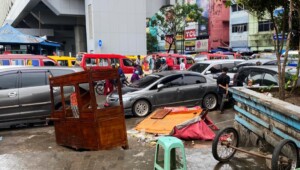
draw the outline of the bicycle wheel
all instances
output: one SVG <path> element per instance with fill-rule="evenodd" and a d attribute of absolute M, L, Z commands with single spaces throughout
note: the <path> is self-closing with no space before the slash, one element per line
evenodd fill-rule
<path fill-rule="evenodd" d="M 236 149 L 231 148 L 230 146 L 238 147 L 239 139 L 238 133 L 237 130 L 231 127 L 228 127 L 224 129 L 218 132 L 218 133 L 214 139 L 212 145 L 212 152 L 215 159 L 221 162 L 226 162 L 230 160 L 234 155 L 236 153 Z"/>
<path fill-rule="evenodd" d="M 270 169 L 275 170 L 293 170 L 299 167 L 299 153 L 297 145 L 291 140 L 287 139 L 285 139 L 281 141 L 275 148 L 272 155 L 272 162 L 271 164 L 272 168 Z"/>

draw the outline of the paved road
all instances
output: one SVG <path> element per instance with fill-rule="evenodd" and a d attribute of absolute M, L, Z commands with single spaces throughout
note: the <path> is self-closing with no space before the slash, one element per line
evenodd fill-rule
<path fill-rule="evenodd" d="M 153 169 L 153 164 L 155 149 L 155 147 L 147 143 L 139 142 L 137 138 L 128 135 L 130 149 L 126 150 L 119 148 L 115 148 L 111 150 L 99 151 L 76 151 L 72 149 L 57 145 L 55 142 L 55 137 L 54 128 L 51 126 L 41 126 L 41 127 L 0 130 L 0 170 L 23 169 L 34 169 L 38 170 L 51 169 L 79 170 L 108 169 L 118 170 L 123 169 L 129 170 L 138 169 Z M 208 170 L 212 169 L 216 170 L 221 169 L 233 170 L 238 169 L 256 169 L 254 170 L 266 169 L 265 160 L 254 158 L 248 155 L 238 153 L 228 164 L 220 164 L 214 159 L 211 153 L 211 142 L 206 141 L 185 141 L 185 146 L 188 169 L 202 170 Z M 215 111 L 208 114 L 214 121 L 219 128 L 233 125 L 234 110 L 229 109 L 222 115 Z M 127 118 L 126 121 L 127 129 L 129 130 L 142 120 L 141 118 Z"/>

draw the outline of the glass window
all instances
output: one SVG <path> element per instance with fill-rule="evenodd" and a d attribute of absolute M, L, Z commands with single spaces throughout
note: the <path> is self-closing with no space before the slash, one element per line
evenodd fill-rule
<path fill-rule="evenodd" d="M 113 58 L 111 60 L 111 65 L 113 65 L 120 64 L 120 63 L 119 59 Z"/>
<path fill-rule="evenodd" d="M 68 66 L 68 61 L 66 60 L 59 60 L 57 61 L 60 66 Z"/>
<path fill-rule="evenodd" d="M 124 66 L 134 66 L 133 62 L 131 60 L 127 59 L 123 59 L 123 62 Z"/>
<path fill-rule="evenodd" d="M 243 11 L 244 10 L 244 6 L 240 4 L 234 4 L 232 5 L 231 6 L 232 12 Z"/>
<path fill-rule="evenodd" d="M 215 74 L 220 73 L 222 72 L 221 67 L 221 66 L 222 65 L 218 64 L 213 66 L 208 70 L 211 71 L 211 74 Z"/>
<path fill-rule="evenodd" d="M 13 59 L 12 61 L 12 65 L 24 65 L 25 63 L 23 59 Z"/>
<path fill-rule="evenodd" d="M 273 23 L 270 21 L 260 21 L 258 24 L 258 31 L 261 32 L 268 31 L 272 31 L 273 29 Z"/>
<path fill-rule="evenodd" d="M 144 88 L 150 85 L 161 78 L 161 77 L 154 75 L 149 75 L 145 77 L 144 77 L 137 81 L 136 81 L 128 86 L 132 87 L 143 88 Z"/>
<path fill-rule="evenodd" d="M 232 33 L 239 32 L 246 32 L 247 30 L 247 23 L 243 24 L 238 24 L 232 25 Z"/>
<path fill-rule="evenodd" d="M 236 12 L 237 10 L 237 4 L 234 4 L 231 6 L 232 12 Z"/>
<path fill-rule="evenodd" d="M 252 81 L 253 86 L 259 86 L 261 84 L 262 78 L 262 74 L 264 73 L 257 71 L 251 71 L 251 72 L 248 77 L 246 82 L 243 82 L 247 84 L 249 79 L 253 80 Z"/>
<path fill-rule="evenodd" d="M 275 77 L 277 77 L 272 75 L 273 74 L 266 73 L 264 76 L 262 83 L 262 86 L 267 86 L 278 85 L 277 80 Z"/>
<path fill-rule="evenodd" d="M 194 60 L 191 58 L 186 58 L 187 60 L 187 64 L 194 64 Z"/>
<path fill-rule="evenodd" d="M 86 58 L 85 60 L 86 64 L 86 66 L 96 66 L 97 64 L 97 59 L 90 58 Z"/>
<path fill-rule="evenodd" d="M 26 65 L 29 66 L 40 66 L 39 61 L 40 60 L 34 59 L 27 59 L 26 61 Z"/>
<path fill-rule="evenodd" d="M 100 58 L 99 61 L 99 66 L 108 66 L 108 59 L 106 58 Z"/>
<path fill-rule="evenodd" d="M 12 89 L 17 88 L 17 82 L 18 74 L 16 73 L 8 73 L 6 74 L 0 75 L 0 90 L 5 89 Z"/>
<path fill-rule="evenodd" d="M 164 84 L 164 85 L 166 88 L 173 87 L 181 86 L 183 83 L 183 76 L 181 75 L 173 75 L 175 76 L 171 76 L 164 79 L 160 82 L 160 84 Z"/>
<path fill-rule="evenodd" d="M 10 63 L 8 59 L 7 60 L 3 59 L 4 60 L 0 60 L 0 66 L 6 66 L 10 65 Z"/>
<path fill-rule="evenodd" d="M 192 85 L 196 84 L 205 83 L 206 81 L 206 79 L 204 77 L 195 75 L 188 75 L 190 74 L 184 76 L 183 81 L 184 85 Z"/>
<path fill-rule="evenodd" d="M 229 74 L 230 73 L 234 72 L 233 67 L 234 69 L 235 65 L 234 63 L 225 63 L 227 64 L 222 64 L 222 68 L 227 67 L 228 69 Z"/>
<path fill-rule="evenodd" d="M 56 66 L 56 63 L 50 60 L 43 60 L 44 66 Z"/>
<path fill-rule="evenodd" d="M 201 73 L 203 73 L 203 72 L 209 65 L 210 64 L 198 63 L 193 65 L 187 70 Z"/>
<path fill-rule="evenodd" d="M 46 72 L 23 72 L 21 75 L 21 87 L 27 87 L 40 86 L 47 85 L 46 76 Z"/>
<path fill-rule="evenodd" d="M 71 61 L 71 64 L 74 66 L 76 62 L 77 61 Z"/>

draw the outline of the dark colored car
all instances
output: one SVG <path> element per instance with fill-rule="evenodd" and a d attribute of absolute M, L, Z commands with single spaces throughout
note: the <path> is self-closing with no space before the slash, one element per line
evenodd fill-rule
<path fill-rule="evenodd" d="M 135 82 L 127 87 L 122 88 L 122 93 L 123 103 L 126 115 L 131 115 L 133 114 L 140 117 L 146 116 L 150 111 L 156 108 L 166 106 L 192 106 L 199 105 L 209 109 L 214 109 L 217 105 L 217 88 L 216 81 L 210 78 L 199 73 L 187 71 L 165 71 L 149 75 Z M 117 94 L 118 93 L 114 92 L 107 96 L 107 103 L 110 107 L 118 103 L 119 99 Z"/>
<path fill-rule="evenodd" d="M 239 68 L 239 70 L 235 76 L 234 77 L 234 85 L 237 86 L 247 86 L 249 80 L 251 79 L 252 81 L 252 86 L 256 87 L 265 86 L 278 86 L 279 82 L 278 77 L 278 70 L 277 66 L 263 66 L 265 67 L 257 66 L 246 66 Z M 296 73 L 296 68 L 294 67 L 287 66 L 286 69 L 286 82 L 292 78 L 290 77 Z"/>
<path fill-rule="evenodd" d="M 50 90 L 49 83 L 49 76 L 58 76 L 66 74 L 75 73 L 73 72 L 83 71 L 83 68 L 46 67 L 9 67 L 1 66 L 0 71 L 0 126 L 5 127 L 17 124 L 31 123 L 45 121 L 49 116 L 51 112 Z M 55 97 L 60 97 L 60 93 L 57 92 Z M 56 107 L 60 107 L 60 103 L 57 103 Z"/>

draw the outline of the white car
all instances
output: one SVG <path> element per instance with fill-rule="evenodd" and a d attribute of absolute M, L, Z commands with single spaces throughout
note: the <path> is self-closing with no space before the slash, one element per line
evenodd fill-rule
<path fill-rule="evenodd" d="M 202 74 L 207 75 L 213 78 L 217 78 L 220 74 L 222 72 L 222 68 L 226 67 L 228 68 L 228 72 L 227 74 L 230 78 L 230 85 L 234 84 L 233 83 L 233 77 L 237 70 L 236 71 L 236 66 L 246 60 L 238 59 L 226 59 L 224 60 L 214 60 L 200 61 L 191 66 L 188 70 L 191 71 L 197 72 Z"/>

